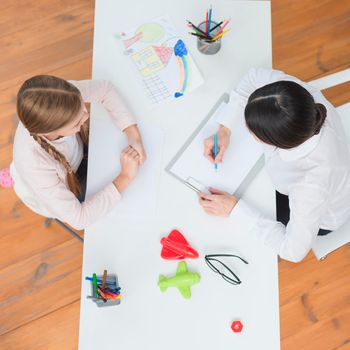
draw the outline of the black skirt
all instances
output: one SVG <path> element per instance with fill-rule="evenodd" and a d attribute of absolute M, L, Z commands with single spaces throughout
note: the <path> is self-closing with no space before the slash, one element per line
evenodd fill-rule
<path fill-rule="evenodd" d="M 287 225 L 290 219 L 290 218 L 289 197 L 276 191 L 276 214 L 277 220 L 285 225 Z M 328 230 L 320 229 L 319 229 L 318 235 L 326 235 L 333 231 Z"/>
<path fill-rule="evenodd" d="M 78 199 L 82 203 L 85 199 L 86 192 L 87 178 L 88 158 L 88 149 L 84 147 L 84 155 L 79 167 L 76 172 L 76 175 L 79 181 L 80 185 L 81 193 Z"/>

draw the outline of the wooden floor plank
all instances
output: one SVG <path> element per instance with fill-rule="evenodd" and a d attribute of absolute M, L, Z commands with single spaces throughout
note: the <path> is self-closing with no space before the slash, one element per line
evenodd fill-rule
<path fill-rule="evenodd" d="M 94 1 L 92 0 L 35 0 L 37 1 L 29 0 L 18 0 L 14 1 L 10 0 L 1 0 L 0 7 L 1 12 L 0 21 L 0 37 L 10 36 L 19 31 L 27 31 L 22 37 L 23 40 L 30 40 L 32 27 L 37 25 L 41 21 L 55 17 L 59 15 L 65 16 L 69 19 L 70 14 L 75 8 L 84 6 L 87 13 L 93 15 Z"/>
<path fill-rule="evenodd" d="M 290 337 L 303 331 L 303 329 L 310 327 L 317 323 L 323 322 L 337 317 L 338 314 L 343 310 L 342 307 L 350 302 L 349 291 L 342 286 L 348 285 L 349 287 L 350 279 L 348 275 L 347 275 L 340 278 L 336 278 L 335 281 L 319 288 L 316 284 L 310 289 L 305 289 L 302 295 L 298 298 L 294 298 L 289 302 L 281 307 L 281 337 L 282 341 Z M 350 324 L 343 324 L 342 326 L 350 332 Z M 333 298 L 329 298 L 331 294 Z M 288 327 L 284 327 L 284 325 L 288 325 Z"/>
<path fill-rule="evenodd" d="M 91 42 L 92 42 L 93 31 L 91 30 L 81 34 L 49 45 L 40 49 L 35 49 L 27 54 L 26 56 L 20 59 L 8 62 L 0 66 L 0 75 L 3 79 L 0 83 L 0 90 L 4 89 L 9 86 L 20 84 L 31 76 L 38 74 L 43 74 L 43 70 L 51 71 L 86 58 L 91 56 L 92 52 Z"/>
<path fill-rule="evenodd" d="M 5 64 L 19 57 L 26 57 L 35 47 L 35 50 L 44 49 L 49 45 L 83 33 L 87 31 L 93 30 L 92 14 L 86 11 L 85 7 L 79 7 L 72 9 L 69 16 L 60 14 L 51 18 L 42 19 L 31 26 L 29 38 L 22 32 L 27 30 L 25 27 L 22 31 L 17 31 L 10 36 L 4 36 L 0 37 L 0 47 L 6 49 L 6 55 L 0 57 L 0 64 Z"/>
<path fill-rule="evenodd" d="M 287 71 L 293 75 L 297 75 L 302 79 L 307 81 L 323 75 L 349 67 L 350 47 L 350 0 L 324 0 L 320 1 L 310 0 L 281 0 L 277 1 L 272 1 L 272 31 L 273 53 L 273 64 L 275 68 Z"/>
<path fill-rule="evenodd" d="M 283 345 L 282 349 L 315 350 L 335 350 L 333 349 L 342 350 L 350 349 L 350 312 L 349 308 L 340 310 L 335 316 L 313 324 L 307 327 L 305 327 L 300 331 L 283 340 Z"/>
<path fill-rule="evenodd" d="M 41 317 L 75 301 L 80 299 L 80 289 L 82 254 L 82 245 L 74 239 L 70 240 L 25 259 L 0 270 L 0 280 L 7 282 L 2 284 L 0 292 L 0 334 L 4 334 L 29 322 Z"/>
<path fill-rule="evenodd" d="M 303 261 L 297 264 L 290 263 L 285 261 L 280 261 L 279 266 L 280 302 L 280 305 L 283 306 L 296 298 L 300 298 L 306 291 L 310 291 L 327 286 L 337 282 L 337 279 L 343 279 L 346 275 L 350 282 L 350 245 L 343 247 L 331 254 L 323 261 L 316 260 L 312 252 L 308 253 L 311 259 L 307 261 Z"/>
<path fill-rule="evenodd" d="M 2 336 L 0 340 L 0 350 L 76 350 L 78 347 L 79 316 L 80 304 L 78 300 L 58 310 L 38 319 Z"/>
<path fill-rule="evenodd" d="M 5 190 L 0 188 L 0 245 L 2 252 L 0 259 L 0 278 L 11 281 L 11 285 L 0 290 L 0 302 L 4 310 L 0 318 L 1 331 L 5 332 L 0 338 L 0 349 L 13 350 L 26 349 L 77 349 L 79 313 L 79 299 L 81 264 L 81 245 L 57 227 L 43 228 L 43 219 L 29 211 L 16 197 L 11 189 Z M 19 87 L 25 79 L 36 74 L 52 74 L 68 79 L 87 79 L 91 77 L 91 68 L 94 4 L 93 0 L 2 0 L 0 4 L 0 123 L 0 168 L 7 166 L 12 158 L 12 141 L 17 121 L 15 114 L 15 97 Z M 280 302 L 281 308 L 281 350 L 350 350 L 350 284 L 349 247 L 345 247 L 330 255 L 324 262 L 317 262 L 311 252 L 302 263 L 296 264 L 280 261 L 279 268 Z M 274 67 L 307 81 L 350 66 L 350 0 L 272 0 L 272 30 Z M 337 106 L 350 100 L 350 82 L 324 91 L 325 96 Z M 48 304 L 47 295 L 55 302 Z"/>

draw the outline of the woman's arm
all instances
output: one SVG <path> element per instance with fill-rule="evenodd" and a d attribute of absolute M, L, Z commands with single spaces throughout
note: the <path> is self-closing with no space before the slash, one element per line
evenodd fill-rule
<path fill-rule="evenodd" d="M 237 223 L 240 227 L 244 227 L 249 233 L 254 235 L 263 243 L 271 248 L 283 259 L 293 262 L 299 262 L 305 257 L 311 248 L 320 228 L 321 219 L 327 208 L 327 202 L 328 194 L 322 187 L 310 185 L 297 186 L 291 190 L 289 197 L 290 209 L 290 221 L 286 226 L 279 222 L 265 216 L 241 199 L 237 200 L 235 197 L 223 192 L 211 189 L 212 195 L 201 194 L 200 202 L 206 212 L 213 215 L 220 216 L 228 216 Z"/>

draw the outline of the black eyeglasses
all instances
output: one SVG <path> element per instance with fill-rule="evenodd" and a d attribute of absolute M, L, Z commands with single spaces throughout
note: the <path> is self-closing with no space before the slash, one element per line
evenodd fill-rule
<path fill-rule="evenodd" d="M 236 285 L 241 284 L 241 280 L 239 278 L 228 266 L 218 259 L 219 258 L 232 257 L 240 259 L 240 260 L 246 264 L 248 264 L 248 262 L 242 258 L 236 255 L 228 254 L 211 254 L 209 255 L 205 255 L 205 260 L 208 266 L 216 273 L 220 274 L 223 279 L 228 282 L 234 285 Z"/>

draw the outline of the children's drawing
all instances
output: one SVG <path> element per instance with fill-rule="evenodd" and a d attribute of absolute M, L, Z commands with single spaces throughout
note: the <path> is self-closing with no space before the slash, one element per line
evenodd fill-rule
<path fill-rule="evenodd" d="M 136 33 L 142 33 L 142 36 L 140 40 L 145 43 L 151 43 L 156 42 L 162 38 L 165 34 L 165 30 L 161 24 L 157 23 L 145 23 L 140 26 L 136 31 Z"/>
<path fill-rule="evenodd" d="M 160 24 L 156 23 L 145 23 L 138 27 L 135 32 L 134 36 L 123 41 L 125 48 L 127 49 L 131 46 L 138 41 L 140 41 L 144 43 L 149 43 L 156 42 L 162 38 L 165 34 L 165 30 L 164 29 Z M 121 36 L 125 36 L 127 34 L 123 33 L 122 32 Z"/>
<path fill-rule="evenodd" d="M 174 94 L 175 99 L 176 98 L 180 97 L 184 94 L 188 84 L 189 76 L 189 66 L 187 57 L 188 53 L 187 49 L 183 41 L 179 39 L 174 48 L 174 53 L 179 63 L 180 75 L 179 91 Z"/>
<path fill-rule="evenodd" d="M 125 48 L 124 54 L 128 55 L 134 63 L 142 79 L 146 92 L 154 104 L 165 100 L 178 98 L 193 90 L 204 82 L 202 77 L 192 58 L 189 53 L 185 43 L 177 34 L 175 29 L 169 18 L 164 17 L 150 22 L 144 23 L 132 30 L 121 33 L 120 36 Z"/>
<path fill-rule="evenodd" d="M 148 76 L 153 74 L 165 68 L 170 59 L 174 49 L 163 46 L 157 47 L 159 46 L 149 46 L 144 49 L 138 52 L 131 55 L 132 60 L 134 61 L 139 70 L 143 76 Z"/>
<path fill-rule="evenodd" d="M 158 75 L 154 75 L 147 78 L 143 79 L 143 83 L 146 90 L 147 94 L 152 101 L 153 103 L 157 103 L 167 99 L 171 97 L 171 95 L 167 87 L 164 83 L 159 77 Z"/>

